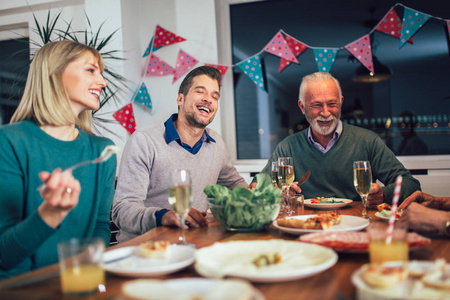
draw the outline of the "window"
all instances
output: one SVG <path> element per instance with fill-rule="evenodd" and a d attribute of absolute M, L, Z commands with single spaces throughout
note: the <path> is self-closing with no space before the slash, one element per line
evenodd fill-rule
<path fill-rule="evenodd" d="M 312 48 L 308 49 L 297 57 L 299 64 L 292 63 L 282 71 L 278 72 L 280 58 L 265 52 L 260 53 L 265 70 L 268 93 L 263 92 L 235 65 L 261 51 L 280 29 L 311 47 L 340 48 L 367 34 L 397 2 L 393 1 L 377 2 L 377 7 L 370 7 L 371 3 L 353 0 L 331 1 L 311 1 L 278 0 L 274 1 L 231 1 L 221 6 L 218 15 L 223 45 L 219 45 L 223 62 L 233 66 L 233 86 L 223 91 L 224 98 L 233 104 L 223 110 L 228 119 L 233 115 L 222 133 L 236 162 L 246 162 L 254 160 L 266 160 L 281 140 L 291 134 L 309 127 L 297 104 L 299 86 L 302 76 L 318 71 Z M 450 58 L 447 26 L 443 21 L 432 18 L 413 36 L 414 44 L 408 44 L 399 49 L 399 39 L 377 31 L 371 34 L 373 56 L 392 71 L 393 77 L 389 80 L 376 83 L 365 83 L 352 80 L 361 64 L 346 49 L 340 49 L 330 72 L 340 81 L 344 97 L 341 121 L 374 130 L 397 155 L 435 155 L 450 154 Z M 450 19 L 450 4 L 445 2 L 408 1 L 408 7 L 441 19 Z M 403 6 L 396 6 L 395 10 L 401 18 L 403 14 Z M 408 143 L 404 141 L 412 136 Z"/>
<path fill-rule="evenodd" d="M 29 41 L 27 37 L 22 39 L 13 39 L 0 41 L 0 124 L 8 124 L 20 101 L 25 86 L 29 65 Z"/>

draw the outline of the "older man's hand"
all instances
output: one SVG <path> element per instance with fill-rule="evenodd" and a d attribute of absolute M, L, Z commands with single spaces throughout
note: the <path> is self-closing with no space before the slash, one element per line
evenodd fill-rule
<path fill-rule="evenodd" d="M 450 218 L 450 212 L 435 210 L 437 209 L 432 209 L 425 206 L 416 202 L 411 202 L 403 212 L 401 219 L 407 222 L 409 229 L 419 232 L 426 233 L 435 233 L 444 234 L 445 224 Z"/>
<path fill-rule="evenodd" d="M 367 207 L 372 208 L 376 208 L 376 206 L 384 202 L 384 198 L 383 191 L 380 185 L 373 182 L 370 190 L 369 193 L 367 200 Z"/>
<path fill-rule="evenodd" d="M 191 227 L 198 228 L 208 226 L 208 223 L 205 217 L 206 216 L 206 212 L 201 212 L 193 208 L 191 208 L 187 217 L 186 218 L 186 223 L 188 224 L 183 224 L 183 227 L 184 225 L 187 230 L 189 226 Z M 180 221 L 179 220 L 175 213 L 175 211 L 171 210 L 173 211 L 169 211 L 164 214 L 161 220 L 161 225 L 166 226 L 172 226 L 181 227 Z"/>

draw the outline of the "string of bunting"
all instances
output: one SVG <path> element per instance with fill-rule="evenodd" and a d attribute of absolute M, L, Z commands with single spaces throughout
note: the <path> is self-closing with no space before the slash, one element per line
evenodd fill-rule
<path fill-rule="evenodd" d="M 344 49 L 349 52 L 363 65 L 371 72 L 375 74 L 373 63 L 370 36 L 375 30 L 399 39 L 399 50 L 407 43 L 414 43 L 412 36 L 428 21 L 432 18 L 445 22 L 450 37 L 450 21 L 424 13 L 408 7 L 398 2 L 392 7 L 369 33 L 344 46 L 336 47 L 314 47 L 302 42 L 280 29 L 270 41 L 257 53 L 231 66 L 207 63 L 203 63 L 216 68 L 222 73 L 222 81 L 229 67 L 237 67 L 245 74 L 263 91 L 267 92 L 262 65 L 261 55 L 265 52 L 280 57 L 279 73 L 292 63 L 299 64 L 297 58 L 308 49 L 312 49 L 313 51 L 318 70 L 322 72 L 330 72 L 338 52 Z M 186 39 L 158 25 L 143 56 L 148 58 L 147 66 L 143 76 L 173 76 L 172 85 L 200 62 L 184 50 L 179 49 L 176 61 L 175 67 L 173 67 L 153 53 L 164 47 L 186 41 Z M 131 134 L 135 131 L 136 127 L 132 102 L 137 102 L 152 111 L 152 101 L 146 85 L 142 82 L 132 101 L 114 113 L 113 117 Z M 396 5 L 403 7 L 403 17 L 401 21 L 395 9 Z"/>

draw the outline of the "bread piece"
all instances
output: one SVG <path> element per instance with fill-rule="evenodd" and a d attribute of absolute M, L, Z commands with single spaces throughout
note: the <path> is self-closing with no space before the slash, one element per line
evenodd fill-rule
<path fill-rule="evenodd" d="M 141 244 L 140 245 L 138 249 L 138 254 L 143 257 L 150 258 L 165 258 L 166 256 L 166 250 L 170 243 L 169 241 L 148 241 Z"/>
<path fill-rule="evenodd" d="M 436 271 L 434 272 L 430 272 L 423 276 L 422 281 L 423 285 L 425 286 L 441 290 L 446 290 L 450 291 L 450 274 L 446 274 L 445 272 L 441 271 Z"/>
<path fill-rule="evenodd" d="M 418 261 L 410 261 L 407 265 L 408 272 L 410 277 L 415 278 L 420 278 L 426 275 L 427 274 L 437 272 L 442 272 L 445 270 L 446 264 L 446 260 L 444 259 L 437 259 L 431 267 L 427 268 L 423 268 Z"/>
<path fill-rule="evenodd" d="M 122 292 L 128 297 L 132 299 L 151 300 L 200 300 L 249 300 L 253 299 L 253 288 L 251 284 L 246 281 L 237 279 L 217 280 L 211 289 L 202 294 L 189 290 L 180 289 L 176 288 L 176 279 L 169 284 L 165 281 L 161 280 L 143 279 L 138 279 L 126 282 L 122 286 Z M 207 281 L 207 279 L 198 279 L 203 280 Z"/>
<path fill-rule="evenodd" d="M 380 288 L 388 288 L 395 285 L 400 283 L 405 280 L 408 276 L 408 272 L 405 267 L 401 266 L 392 266 L 384 264 L 379 265 L 377 264 L 367 264 L 362 267 L 362 271 L 361 276 L 364 281 L 369 285 L 373 287 Z"/>

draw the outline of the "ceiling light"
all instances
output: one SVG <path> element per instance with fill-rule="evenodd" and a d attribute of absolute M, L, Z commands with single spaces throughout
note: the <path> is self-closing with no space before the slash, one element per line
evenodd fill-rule
<path fill-rule="evenodd" d="M 376 56 L 373 56 L 373 65 L 375 73 L 371 72 L 364 66 L 359 66 L 356 71 L 355 76 L 351 79 L 356 82 L 373 83 L 379 82 L 391 79 L 393 77 L 393 73 L 389 67 L 383 64 L 378 60 Z"/>

